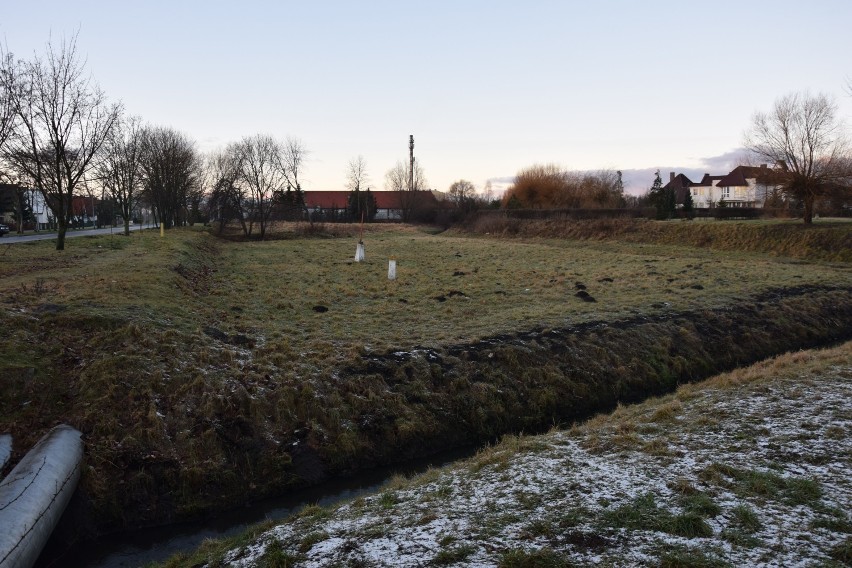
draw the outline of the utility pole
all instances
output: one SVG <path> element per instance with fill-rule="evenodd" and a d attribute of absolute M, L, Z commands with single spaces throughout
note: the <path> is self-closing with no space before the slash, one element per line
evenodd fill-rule
<path fill-rule="evenodd" d="M 408 188 L 411 192 L 414 188 L 414 166 L 415 160 L 413 151 L 414 149 L 414 139 L 413 135 L 410 135 L 409 147 L 410 151 L 410 162 L 409 181 Z"/>

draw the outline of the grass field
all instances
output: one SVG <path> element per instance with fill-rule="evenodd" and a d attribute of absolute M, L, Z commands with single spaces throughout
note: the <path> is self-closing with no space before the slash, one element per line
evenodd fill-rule
<path fill-rule="evenodd" d="M 59 304 L 68 310 L 189 333 L 210 325 L 230 334 L 243 334 L 256 344 L 285 341 L 302 350 L 329 343 L 346 348 L 386 349 L 459 342 L 511 331 L 674 310 L 717 306 L 771 288 L 807 285 L 850 285 L 852 270 L 846 263 L 816 263 L 752 253 L 725 253 L 703 248 L 606 241 L 548 240 L 527 241 L 435 235 L 412 228 L 391 228 L 366 235 L 367 262 L 353 263 L 356 237 L 238 243 L 218 240 L 200 231 L 175 231 L 162 240 L 154 232 L 128 238 L 115 236 L 79 239 L 66 253 L 55 253 L 48 242 L 11 246 L 2 257 L 0 290 L 8 307 L 33 310 L 46 303 Z M 398 261 L 398 280 L 387 281 L 387 261 L 392 255 Z M 579 282 L 596 302 L 576 297 Z M 328 312 L 315 313 L 314 306 L 328 307 Z"/>
<path fill-rule="evenodd" d="M 335 235 L 243 242 L 218 239 L 201 229 L 174 230 L 162 238 L 153 232 L 74 239 L 59 253 L 48 241 L 10 246 L 0 251 L 0 300 L 5 335 L 0 343 L 0 431 L 14 433 L 16 453 L 33 444 L 50 426 L 66 421 L 85 432 L 87 443 L 87 468 L 82 482 L 102 523 L 158 522 L 191 515 L 250 496 L 276 493 L 309 476 L 290 445 L 302 439 L 310 449 L 326 448 L 321 459 L 339 469 L 364 449 L 375 432 L 391 432 L 398 444 L 422 430 L 422 420 L 438 420 L 422 408 L 444 408 L 446 401 L 429 398 L 434 387 L 466 400 L 470 388 L 503 409 L 496 392 L 464 377 L 426 378 L 395 386 L 369 376 L 339 384 L 340 370 L 361 364 L 368 356 L 463 344 L 501 334 L 732 307 L 771 289 L 852 288 L 851 264 L 649 243 L 555 239 L 520 240 L 444 233 L 413 227 L 376 226 L 364 235 L 368 261 L 354 264 L 355 229 L 335 228 Z M 398 259 L 397 281 L 387 280 L 387 259 Z"/>

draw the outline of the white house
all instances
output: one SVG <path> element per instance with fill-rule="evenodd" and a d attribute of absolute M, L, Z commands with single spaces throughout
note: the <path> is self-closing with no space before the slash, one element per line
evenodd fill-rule
<path fill-rule="evenodd" d="M 37 230 L 43 230 L 55 227 L 55 217 L 46 203 L 43 195 L 39 190 L 33 189 L 28 189 L 27 192 Z"/>
<path fill-rule="evenodd" d="M 719 201 L 720 193 L 717 184 L 724 176 L 712 176 L 705 173 L 701 181 L 693 183 L 690 188 L 694 207 L 699 208 L 707 208 L 715 205 Z"/>
<path fill-rule="evenodd" d="M 769 188 L 775 186 L 769 184 L 769 175 L 770 171 L 765 164 L 759 167 L 739 166 L 725 176 L 717 183 L 720 193 L 719 199 L 724 201 L 726 205 L 733 207 L 763 207 Z"/>
<path fill-rule="evenodd" d="M 690 189 L 694 206 L 700 208 L 716 206 L 723 201 L 726 206 L 758 208 L 763 207 L 768 193 L 776 187 L 770 180 L 772 171 L 764 164 L 759 167 L 739 166 L 724 176 L 712 176 L 705 174 L 701 181 L 690 185 Z"/>

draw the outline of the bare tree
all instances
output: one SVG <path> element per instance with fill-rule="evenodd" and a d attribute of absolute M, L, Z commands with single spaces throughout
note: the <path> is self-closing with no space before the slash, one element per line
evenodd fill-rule
<path fill-rule="evenodd" d="M 293 161 L 292 149 L 287 151 L 287 145 L 279 142 L 271 136 L 260 134 L 245 138 L 238 144 L 239 158 L 241 165 L 239 178 L 247 193 L 248 216 L 252 224 L 257 219 L 260 232 L 260 239 L 264 239 L 272 208 L 275 194 L 284 191 L 288 181 L 285 165 L 288 159 L 294 167 L 293 179 L 298 180 L 298 166 L 302 163 L 300 158 L 297 163 Z M 250 229 L 248 235 L 252 234 Z"/>
<path fill-rule="evenodd" d="M 417 192 L 427 189 L 427 183 L 421 166 L 416 162 L 414 166 L 413 179 L 413 187 L 409 188 L 410 174 L 408 163 L 399 160 L 395 166 L 386 172 L 385 177 L 385 188 L 388 190 L 401 192 L 401 201 L 403 221 L 410 221 L 415 215 L 417 207 Z"/>
<path fill-rule="evenodd" d="M 299 179 L 308 151 L 304 144 L 300 139 L 292 137 L 288 137 L 283 144 L 283 163 L 286 174 L 287 184 L 296 191 L 297 196 L 301 196 L 301 188 Z M 313 226 L 313 220 L 303 199 L 302 202 L 303 211 L 311 226 Z"/>
<path fill-rule="evenodd" d="M 474 184 L 467 180 L 462 179 L 455 182 L 450 186 L 448 194 L 450 201 L 461 211 L 467 212 L 476 208 L 476 192 Z"/>
<path fill-rule="evenodd" d="M 144 176 L 144 185 L 148 200 L 154 209 L 156 216 L 166 229 L 183 224 L 187 221 L 187 206 L 192 195 L 200 190 L 201 160 L 195 148 L 194 142 L 186 135 L 168 127 L 146 127 L 142 134 L 142 158 L 141 165 Z"/>
<path fill-rule="evenodd" d="M 7 140 L 14 131 L 17 123 L 17 118 L 15 102 L 15 94 L 19 87 L 18 68 L 12 53 L 8 52 L 0 44 L 0 151 L 1 153 Z M 8 174 L 0 168 L 0 180 Z"/>
<path fill-rule="evenodd" d="M 49 41 L 44 59 L 35 55 L 34 60 L 22 64 L 19 88 L 15 89 L 12 99 L 19 126 L 8 140 L 3 155 L 20 176 L 30 179 L 42 194 L 56 218 L 58 227 L 57 250 L 64 250 L 66 232 L 72 215 L 72 201 L 85 176 L 91 171 L 102 147 L 120 115 L 121 105 L 107 103 L 105 95 L 89 77 L 84 76 L 84 64 L 78 59 L 75 36 L 56 47 Z"/>
<path fill-rule="evenodd" d="M 408 182 L 408 167 L 404 162 L 398 161 L 395 166 L 386 172 L 385 177 L 385 189 L 389 191 L 403 191 L 407 190 Z"/>
<path fill-rule="evenodd" d="M 241 224 L 244 234 L 248 234 L 244 204 L 245 196 L 243 189 L 238 186 L 242 168 L 241 155 L 238 144 L 232 143 L 225 149 L 211 153 L 205 160 L 205 184 L 212 189 L 208 199 L 209 215 L 219 221 L 220 234 L 229 220 L 236 218 Z"/>
<path fill-rule="evenodd" d="M 812 223 L 815 200 L 833 186 L 848 183 L 850 176 L 850 145 L 842 122 L 837 115 L 837 106 L 827 95 L 821 94 L 813 96 L 807 93 L 794 93 L 777 100 L 773 110 L 768 113 L 756 113 L 745 139 L 745 146 L 757 156 L 780 166 L 781 172 L 777 180 L 788 197 L 801 201 L 804 211 L 804 224 Z"/>
<path fill-rule="evenodd" d="M 15 130 L 17 123 L 17 115 L 15 111 L 15 98 L 16 92 L 20 87 L 20 65 L 15 62 L 13 54 L 7 51 L 0 44 L 0 156 L 7 141 Z M 31 206 L 28 202 L 32 199 L 20 183 L 14 183 L 17 177 L 10 172 L 5 162 L 0 159 L 0 182 L 6 180 L 13 182 L 8 190 L 6 207 L 12 206 L 18 234 L 23 234 L 25 213 Z"/>
<path fill-rule="evenodd" d="M 407 163 L 401 160 L 396 163 L 394 167 L 387 171 L 385 175 L 385 189 L 392 191 L 407 191 L 409 188 L 409 167 Z M 427 186 L 427 182 L 421 166 L 415 163 L 414 176 L 414 185 L 413 190 L 425 190 Z"/>
<path fill-rule="evenodd" d="M 308 152 L 301 139 L 289 137 L 283 142 L 282 157 L 283 166 L 285 170 L 287 183 L 294 188 L 300 188 L 300 177 Z"/>
<path fill-rule="evenodd" d="M 366 162 L 363 157 L 360 155 L 352 159 L 348 162 L 346 174 L 347 178 L 346 187 L 351 191 L 360 191 L 363 186 L 369 183 L 369 176 L 367 170 Z"/>
<path fill-rule="evenodd" d="M 108 138 L 104 148 L 103 157 L 96 170 L 97 179 L 117 205 L 124 224 L 124 235 L 130 235 L 130 224 L 143 187 L 142 152 L 143 148 L 141 118 L 133 116 L 118 122 L 116 127 Z"/>

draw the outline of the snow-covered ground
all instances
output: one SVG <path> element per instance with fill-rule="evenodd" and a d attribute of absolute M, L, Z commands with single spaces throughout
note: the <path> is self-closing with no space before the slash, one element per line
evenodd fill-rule
<path fill-rule="evenodd" d="M 249 544 L 229 551 L 223 559 L 228 566 L 280 565 L 319 566 L 413 566 L 436 565 L 494 566 L 844 566 L 852 560 L 852 342 L 830 351 L 793 354 L 699 384 L 682 387 L 677 393 L 601 416 L 572 429 L 534 437 L 510 437 L 464 462 L 392 484 L 381 493 L 330 509 L 309 507 L 296 517 L 268 531 Z"/>

